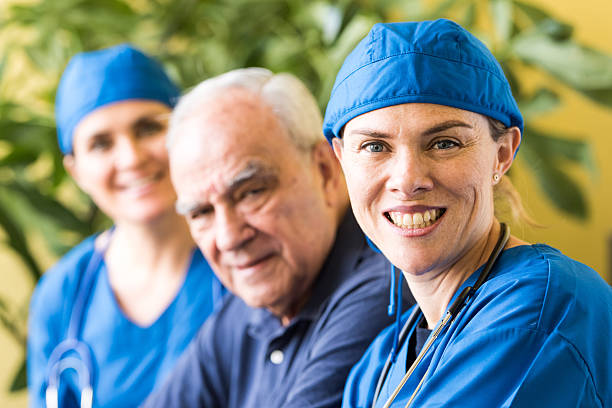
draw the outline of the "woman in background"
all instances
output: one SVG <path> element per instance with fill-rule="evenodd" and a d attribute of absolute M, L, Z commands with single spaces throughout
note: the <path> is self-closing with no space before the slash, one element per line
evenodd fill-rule
<path fill-rule="evenodd" d="M 170 181 L 165 140 L 167 119 L 179 95 L 179 90 L 167 76 L 157 62 L 128 44 L 110 48 L 76 55 L 69 63 L 61 79 L 56 98 L 56 116 L 59 144 L 64 156 L 65 168 L 79 186 L 115 224 L 110 230 L 86 239 L 67 254 L 42 277 L 32 297 L 29 321 L 28 350 L 28 378 L 31 407 L 42 407 L 46 398 L 48 406 L 83 406 L 136 407 L 166 375 L 220 298 L 222 289 L 202 255 L 195 247 L 183 218 L 177 215 L 174 208 L 176 196 Z"/>
<path fill-rule="evenodd" d="M 506 176 L 521 142 L 523 120 L 502 69 L 488 49 L 469 32 L 449 20 L 377 24 L 347 58 L 336 79 L 324 121 L 324 130 L 340 161 L 346 178 L 352 207 L 360 226 L 387 258 L 401 270 L 418 304 L 376 339 L 349 376 L 342 405 L 346 407 L 612 407 L 612 348 L 612 290 L 594 270 L 543 244 L 532 245 L 513 236 L 496 217 L 494 195 L 512 188 Z"/>

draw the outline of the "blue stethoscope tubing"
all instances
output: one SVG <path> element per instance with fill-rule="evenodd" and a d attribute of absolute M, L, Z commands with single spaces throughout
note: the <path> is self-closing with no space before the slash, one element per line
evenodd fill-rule
<path fill-rule="evenodd" d="M 94 253 L 88 262 L 87 267 L 77 290 L 73 307 L 71 313 L 66 338 L 54 348 L 49 358 L 45 399 L 47 408 L 58 408 L 59 402 L 58 391 L 62 372 L 68 369 L 73 369 L 77 374 L 81 392 L 80 401 L 81 408 L 91 408 L 93 403 L 93 367 L 90 347 L 79 339 L 85 307 L 90 295 L 97 271 L 102 263 L 107 244 L 101 250 L 94 249 Z"/>
<path fill-rule="evenodd" d="M 389 407 L 409 377 L 434 341 L 437 336 L 441 333 L 442 329 L 452 322 L 467 303 L 472 299 L 474 294 L 487 279 L 509 239 L 510 235 L 510 229 L 505 223 L 501 223 L 499 238 L 483 269 L 474 285 L 465 287 L 448 310 L 442 321 L 438 326 L 430 337 L 395 391 L 386 403 L 384 407 Z M 399 335 L 397 345 L 397 351 L 401 348 L 412 328 L 422 318 L 422 314 L 417 303 L 409 316 Z M 374 408 L 382 390 L 383 385 L 387 377 L 393 361 L 393 349 L 387 359 L 379 376 L 375 390 L 372 406 Z M 413 393 L 406 406 L 408 407 L 418 392 L 424 378 L 423 378 Z"/>

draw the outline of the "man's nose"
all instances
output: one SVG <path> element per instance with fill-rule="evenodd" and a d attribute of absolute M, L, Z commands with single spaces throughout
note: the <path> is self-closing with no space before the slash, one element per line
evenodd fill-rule
<path fill-rule="evenodd" d="M 253 239 L 256 233 L 255 229 L 249 225 L 245 216 L 231 209 L 224 208 L 216 211 L 215 216 L 215 235 L 216 245 L 219 251 L 230 251 L 239 249 L 244 246 Z"/>
<path fill-rule="evenodd" d="M 424 192 L 432 190 L 434 185 L 431 173 L 432 169 L 426 158 L 418 152 L 406 149 L 395 154 L 388 166 L 389 175 L 387 183 L 387 189 L 400 198 L 409 200 Z"/>

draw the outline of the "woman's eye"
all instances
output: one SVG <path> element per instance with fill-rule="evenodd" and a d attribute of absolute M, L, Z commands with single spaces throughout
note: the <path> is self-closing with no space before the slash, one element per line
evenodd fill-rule
<path fill-rule="evenodd" d="M 379 142 L 370 142 L 362 146 L 363 150 L 364 148 L 367 152 L 376 153 L 383 152 L 385 148 L 383 144 Z"/>
<path fill-rule="evenodd" d="M 440 150 L 447 150 L 456 147 L 460 146 L 457 142 L 450 140 L 444 139 L 446 140 L 440 140 L 435 142 L 433 145 L 434 148 Z"/>
<path fill-rule="evenodd" d="M 94 138 L 89 145 L 89 150 L 92 151 L 103 151 L 109 149 L 112 145 L 110 141 L 105 138 Z"/>
<path fill-rule="evenodd" d="M 164 130 L 165 126 L 161 123 L 156 121 L 150 120 L 142 121 L 137 125 L 136 130 L 137 135 L 144 136 L 156 134 Z"/>

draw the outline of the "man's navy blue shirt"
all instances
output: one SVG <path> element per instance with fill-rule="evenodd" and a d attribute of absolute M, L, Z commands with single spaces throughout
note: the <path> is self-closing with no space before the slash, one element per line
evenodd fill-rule
<path fill-rule="evenodd" d="M 340 407 L 345 382 L 352 366 L 356 363 L 379 332 L 392 322 L 386 313 L 389 296 L 389 263 L 371 249 L 349 210 L 337 231 L 336 240 L 313 286 L 311 295 L 305 306 L 286 327 L 281 326 L 279 319 L 266 310 L 250 308 L 238 297 L 228 293 L 221 308 L 207 320 L 197 336 L 181 358 L 165 384 L 147 400 L 144 407 L 218 407 L 239 408 Z M 404 304 L 413 303 L 412 299 Z"/>

